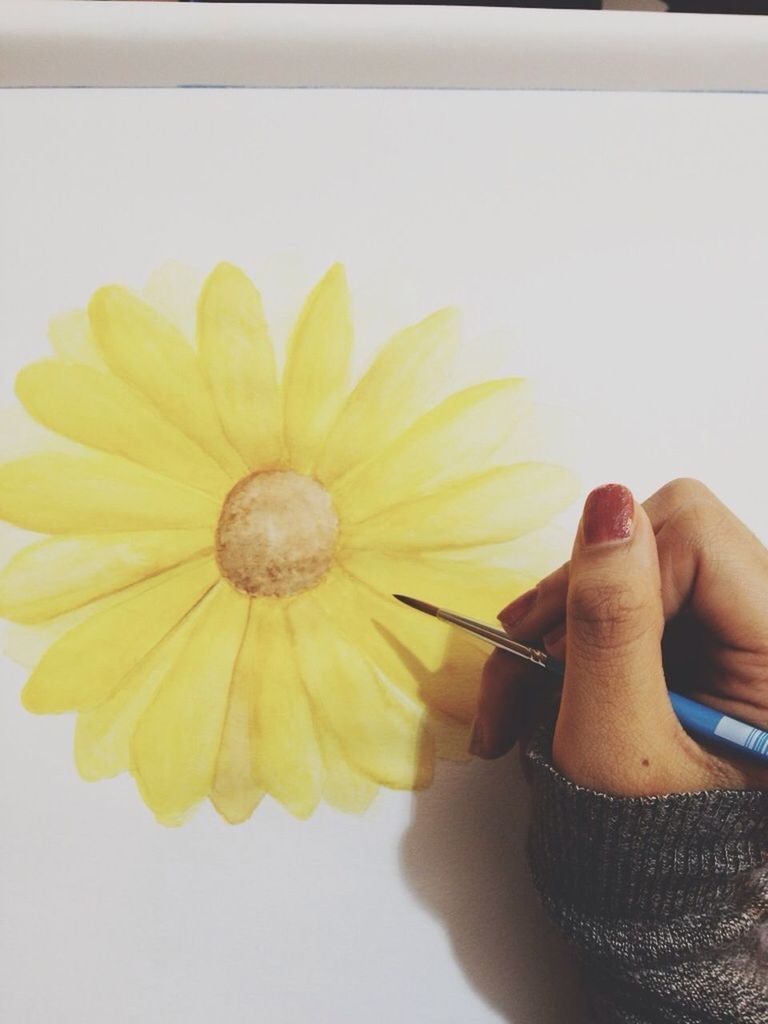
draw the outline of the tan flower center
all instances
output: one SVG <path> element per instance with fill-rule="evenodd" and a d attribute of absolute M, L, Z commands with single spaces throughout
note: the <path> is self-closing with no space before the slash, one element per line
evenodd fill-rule
<path fill-rule="evenodd" d="M 227 496 L 220 515 L 216 535 L 216 555 L 221 572 L 237 589 L 252 595 L 283 596 L 297 593 L 315 586 L 332 564 L 338 529 L 338 520 L 329 495 L 315 480 L 291 471 L 268 471 L 255 473 L 239 481 Z"/>

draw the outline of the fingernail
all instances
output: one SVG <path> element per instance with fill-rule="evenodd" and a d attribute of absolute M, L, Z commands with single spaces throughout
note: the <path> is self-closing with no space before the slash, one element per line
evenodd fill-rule
<path fill-rule="evenodd" d="M 528 612 L 532 607 L 535 602 L 537 594 L 537 588 L 533 588 L 517 598 L 508 605 L 498 614 L 497 618 L 506 626 L 511 627 L 521 620 Z"/>
<path fill-rule="evenodd" d="M 591 491 L 586 501 L 583 516 L 583 531 L 585 544 L 590 545 L 612 541 L 628 539 L 632 533 L 634 505 L 633 497 L 628 488 L 619 484 L 606 484 Z"/>
<path fill-rule="evenodd" d="M 479 718 L 475 718 L 472 729 L 469 746 L 469 752 L 474 755 L 481 757 L 485 756 L 485 741 L 482 723 Z"/>

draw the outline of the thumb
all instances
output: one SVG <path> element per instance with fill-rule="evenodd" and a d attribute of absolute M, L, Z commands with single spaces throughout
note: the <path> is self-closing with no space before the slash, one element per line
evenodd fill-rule
<path fill-rule="evenodd" d="M 675 742 L 681 732 L 668 698 L 662 663 L 661 641 L 664 625 L 659 559 L 653 529 L 646 512 L 625 486 L 610 483 L 589 493 L 570 560 L 566 610 L 566 666 L 561 704 L 554 738 L 553 755 L 556 767 L 573 781 L 590 788 L 627 795 L 666 791 Z"/>

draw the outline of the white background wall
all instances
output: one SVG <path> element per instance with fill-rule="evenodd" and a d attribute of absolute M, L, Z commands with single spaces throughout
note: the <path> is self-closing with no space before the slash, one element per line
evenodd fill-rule
<path fill-rule="evenodd" d="M 464 377 L 519 373 L 535 380 L 542 414 L 531 446 L 579 471 L 584 493 L 599 482 L 621 480 L 641 499 L 677 474 L 702 477 L 764 539 L 768 539 L 768 491 L 761 453 L 767 432 L 765 339 L 768 334 L 768 96 L 365 91 L 4 91 L 0 95 L 0 388 L 7 399 L 18 367 L 43 351 L 48 316 L 86 301 L 93 288 L 112 280 L 139 287 L 154 267 L 175 258 L 203 273 L 222 257 L 242 265 L 263 286 L 268 315 L 283 333 L 302 293 L 334 259 L 345 261 L 355 302 L 361 355 L 403 324 L 447 303 L 465 310 Z M 537 907 L 522 861 L 527 801 L 514 756 L 490 765 L 442 766 L 433 789 L 417 797 L 383 792 L 362 820 L 323 809 L 301 824 L 267 801 L 243 827 L 225 827 L 207 807 L 180 831 L 157 827 L 127 778 L 90 785 L 77 779 L 71 755 L 72 719 L 31 717 L 17 702 L 24 671 L 5 660 L 0 691 L 0 1017 L 16 1024 L 124 1024 L 412 1022 L 416 1024 L 560 1024 L 574 1020 L 574 986 L 567 959 Z M 575 506 L 562 522 L 572 531 L 580 510 Z"/>

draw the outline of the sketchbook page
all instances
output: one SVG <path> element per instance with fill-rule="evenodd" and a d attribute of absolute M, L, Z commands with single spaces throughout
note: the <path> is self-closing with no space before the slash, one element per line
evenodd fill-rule
<path fill-rule="evenodd" d="M 101 366 L 115 304 L 133 325 L 128 289 L 158 312 L 166 339 L 193 333 L 195 301 L 214 268 L 226 262 L 219 284 L 258 289 L 278 365 L 306 296 L 323 280 L 338 288 L 342 264 L 351 303 L 353 377 L 364 371 L 384 341 L 446 306 L 462 314 L 456 365 L 436 395 L 507 376 L 528 380 L 531 410 L 505 457 L 562 467 L 578 477 L 573 496 L 544 532 L 512 545 L 510 566 L 532 573 L 564 561 L 587 490 L 605 481 L 623 481 L 640 500 L 677 475 L 701 478 L 765 541 L 768 486 L 744 454 L 766 433 L 765 374 L 766 102 L 763 96 L 288 90 L 5 91 L 0 94 L 0 384 L 4 406 L 14 405 L 14 383 L 21 367 L 53 356 L 47 334 L 52 317 L 59 361 L 125 386 L 126 364 Z M 236 791 L 256 808 L 235 826 L 205 800 L 176 828 L 166 791 L 124 772 L 98 782 L 81 779 L 73 757 L 74 714 L 33 714 L 19 701 L 29 668 L 2 658 L 0 786 L 4 841 L 0 853 L 0 953 L 6 966 L 0 1009 L 5 1020 L 77 1022 L 275 1022 L 505 1021 L 544 1024 L 570 1019 L 580 995 L 571 960 L 537 905 L 524 862 L 526 795 L 514 755 L 490 764 L 437 759 L 433 784 L 415 794 L 382 785 L 365 810 L 347 814 L 323 803 L 304 821 L 271 796 Z M 212 695 L 199 671 L 212 651 L 190 627 L 197 646 L 185 669 L 200 708 Z M 2 434 L 3 461 L 38 443 L 9 411 Z M 211 610 L 213 643 L 227 646 L 232 620 L 224 598 Z M 291 416 L 334 390 L 323 359 L 315 363 L 323 388 L 308 389 Z M 205 496 L 198 487 L 184 503 L 163 505 L 169 515 L 195 516 Z M 158 460 L 167 449 L 168 430 L 160 425 L 141 458 Z M 498 521 L 497 509 L 452 522 L 454 532 Z M 157 623 L 151 614 L 130 644 L 115 635 L 127 660 Z M 141 748 L 179 724 L 165 708 Z M 17 647 L 14 657 L 32 663 L 53 636 Z M 80 313 L 90 302 L 99 347 L 91 351 Z M 185 759 L 192 787 L 209 750 Z M 237 437 L 236 410 L 223 408 L 226 441 Z M 10 531 L 3 539 L 5 556 L 32 538 Z M 50 418 L 61 397 L 52 393 L 37 415 Z M 48 712 L 61 693 L 53 687 L 36 708 Z M 303 654 L 289 642 L 270 664 Z M 356 502 L 375 492 L 371 484 L 350 492 Z M 35 515 L 65 514 L 38 501 Z M 119 512 L 140 518 L 146 510 L 136 504 Z M 187 415 L 185 400 L 164 417 Z M 57 437 L 60 453 L 77 442 Z"/>

